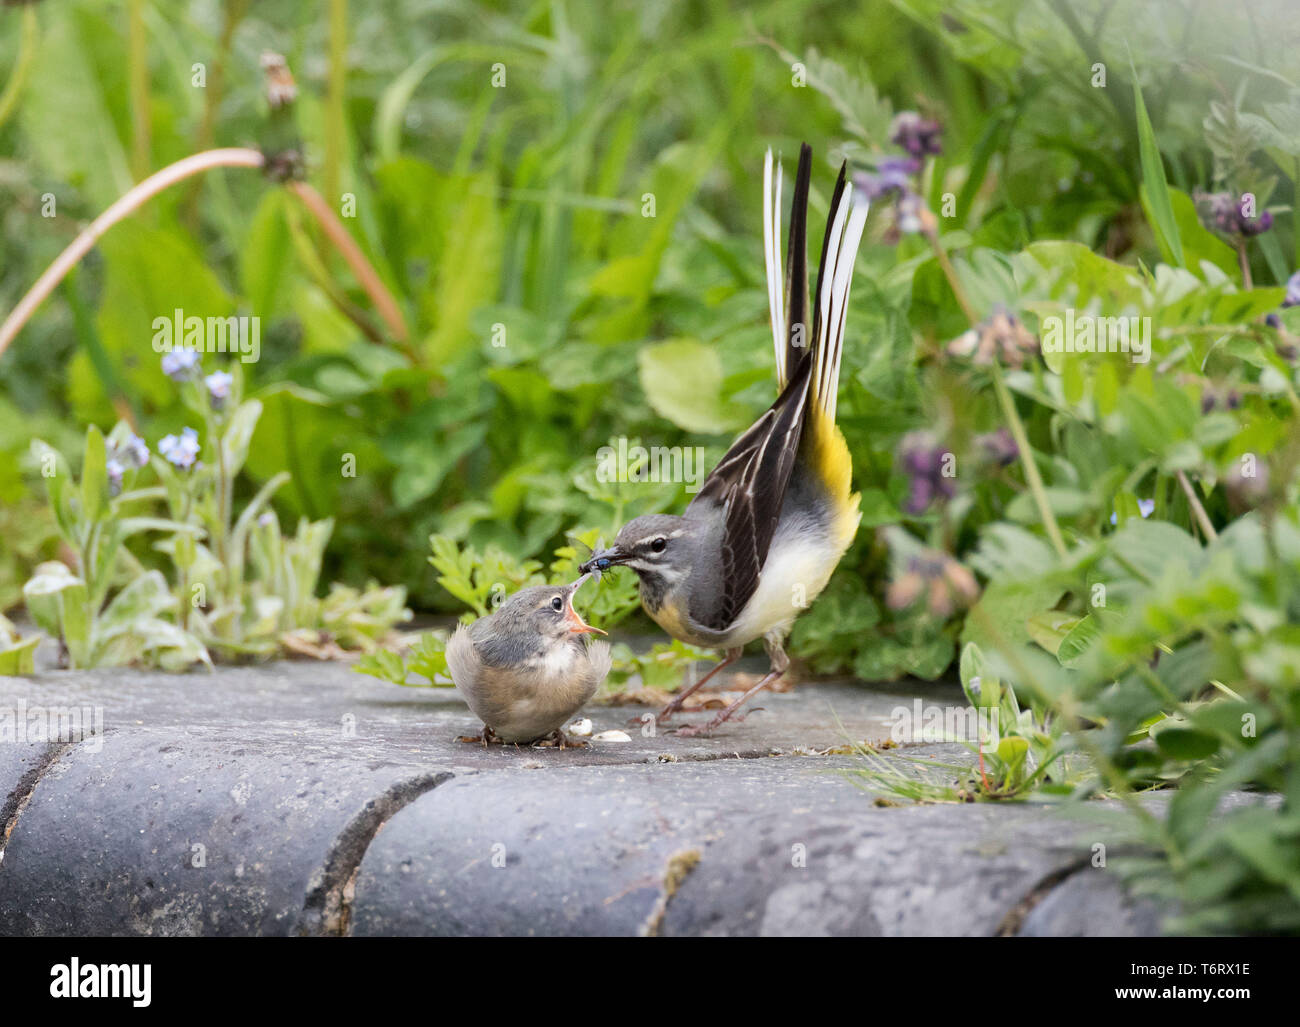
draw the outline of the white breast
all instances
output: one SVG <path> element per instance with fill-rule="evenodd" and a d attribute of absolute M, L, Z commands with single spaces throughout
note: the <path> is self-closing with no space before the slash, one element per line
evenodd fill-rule
<path fill-rule="evenodd" d="M 827 546 L 825 539 L 798 532 L 781 533 L 774 538 L 756 590 L 728 633 L 727 646 L 739 646 L 778 629 L 784 632 L 824 589 L 842 554 Z"/>

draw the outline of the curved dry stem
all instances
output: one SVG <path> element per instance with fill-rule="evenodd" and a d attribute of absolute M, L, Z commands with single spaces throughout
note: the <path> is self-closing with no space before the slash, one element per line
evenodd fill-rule
<path fill-rule="evenodd" d="M 409 345 L 410 333 L 400 308 L 374 268 L 320 194 L 309 184 L 299 181 L 291 181 L 287 185 L 301 200 L 316 219 L 331 242 L 340 253 L 376 308 L 391 332 L 414 362 L 419 362 L 418 353 Z"/>
<path fill-rule="evenodd" d="M 263 154 L 247 147 L 212 150 L 189 156 L 157 172 L 136 185 L 115 202 L 97 218 L 55 259 L 0 326 L 0 355 L 37 309 L 68 273 L 109 229 L 138 209 L 151 198 L 171 186 L 196 174 L 221 166 L 260 168 L 264 165 Z"/>

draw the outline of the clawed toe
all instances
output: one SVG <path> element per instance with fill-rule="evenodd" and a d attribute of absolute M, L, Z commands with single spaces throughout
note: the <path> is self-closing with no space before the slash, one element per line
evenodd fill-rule
<path fill-rule="evenodd" d="M 587 741 L 567 736 L 561 729 L 557 730 L 532 743 L 533 747 L 549 747 L 562 749 L 573 749 L 584 748 L 588 746 Z"/>

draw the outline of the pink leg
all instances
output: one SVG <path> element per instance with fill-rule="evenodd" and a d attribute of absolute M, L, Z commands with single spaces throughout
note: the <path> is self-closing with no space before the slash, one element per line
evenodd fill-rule
<path fill-rule="evenodd" d="M 686 726 L 677 730 L 676 734 L 687 737 L 706 736 L 730 719 L 745 703 L 761 690 L 782 676 L 788 668 L 789 662 L 779 639 L 767 639 L 767 647 L 771 663 L 771 670 L 753 686 L 740 698 L 703 726 Z"/>
<path fill-rule="evenodd" d="M 655 717 L 656 724 L 664 722 L 681 709 L 684 701 L 697 691 L 717 673 L 737 660 L 743 654 L 743 648 L 738 647 L 724 651 L 724 658 L 701 679 L 688 687 L 671 700 Z M 636 724 L 641 723 L 641 717 L 629 719 L 629 724 Z"/>

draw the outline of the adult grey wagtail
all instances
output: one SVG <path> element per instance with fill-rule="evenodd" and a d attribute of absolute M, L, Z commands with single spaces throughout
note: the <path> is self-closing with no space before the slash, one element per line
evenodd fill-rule
<path fill-rule="evenodd" d="M 762 637 L 770 660 L 770 671 L 744 695 L 703 727 L 682 728 L 681 734 L 707 734 L 729 719 L 750 697 L 782 675 L 790 664 L 782 645 L 795 618 L 821 592 L 855 535 L 860 519 L 859 496 L 851 492 L 851 462 L 847 444 L 835 421 L 838 378 L 852 272 L 868 212 L 868 203 L 846 186 L 847 164 L 841 168 L 832 198 L 817 277 L 815 308 L 810 302 L 807 260 L 807 211 L 811 172 L 811 147 L 803 144 L 796 176 L 785 265 L 780 258 L 781 169 L 778 163 L 773 193 L 773 153 L 767 152 L 764 169 L 764 237 L 770 318 L 774 339 L 779 395 L 774 404 L 732 445 L 681 516 L 657 514 L 638 517 L 621 528 L 611 547 L 596 552 L 579 569 L 601 571 L 621 564 L 637 572 L 642 606 L 669 635 L 691 644 L 723 650 L 724 659 L 701 680 L 688 687 L 658 714 L 657 721 L 668 719 L 711 676 L 740 657 L 744 644 Z"/>
<path fill-rule="evenodd" d="M 482 737 L 464 739 L 484 742 L 530 743 L 544 738 L 562 746 L 584 744 L 566 739 L 561 726 L 590 699 L 611 668 L 610 644 L 599 641 L 588 643 L 581 636 L 602 631 L 587 624 L 572 606 L 573 595 L 589 575 L 585 574 L 570 585 L 527 587 L 510 596 L 493 614 L 456 629 L 445 650 L 450 676 L 474 713 L 485 723 Z"/>

